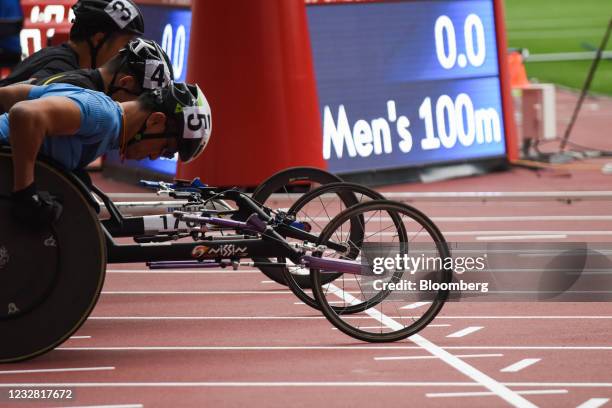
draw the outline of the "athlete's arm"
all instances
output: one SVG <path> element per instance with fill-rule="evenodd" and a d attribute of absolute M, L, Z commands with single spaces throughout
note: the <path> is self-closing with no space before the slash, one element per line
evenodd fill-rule
<path fill-rule="evenodd" d="M 9 137 L 13 155 L 14 181 L 13 191 L 21 190 L 31 185 L 34 181 L 34 164 L 41 145 L 45 137 L 61 135 L 74 135 L 80 127 L 81 115 L 79 107 L 67 97 L 46 97 L 38 99 L 19 102 L 12 106 L 9 112 Z"/>
<path fill-rule="evenodd" d="M 16 84 L 0 88 L 0 114 L 4 113 L 10 110 L 13 105 L 21 101 L 26 100 L 33 86 L 32 85 Z"/>

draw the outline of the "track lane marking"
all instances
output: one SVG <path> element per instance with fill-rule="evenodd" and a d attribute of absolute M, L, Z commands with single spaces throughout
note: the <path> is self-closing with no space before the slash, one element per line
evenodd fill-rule
<path fill-rule="evenodd" d="M 286 290 L 279 290 L 275 291 L 102 291 L 101 295 L 248 295 L 256 294 L 261 295 L 278 295 L 293 294 L 293 292 Z"/>
<path fill-rule="evenodd" d="M 458 331 L 457 331 L 446 336 L 448 338 L 461 338 L 480 330 L 484 328 L 483 326 L 471 326 Z"/>
<path fill-rule="evenodd" d="M 496 395 L 492 392 L 456 392 L 452 393 L 425 393 L 426 397 L 430 398 L 459 397 L 471 397 L 492 396 Z M 563 394 L 567 394 L 569 390 L 563 389 L 557 389 L 555 390 L 516 390 L 515 393 L 522 395 L 540 395 Z"/>
<path fill-rule="evenodd" d="M 77 406 L 70 406 L 70 408 L 142 408 L 145 406 L 142 404 L 123 404 L 119 405 L 97 405 Z"/>
<path fill-rule="evenodd" d="M 608 215 L 552 215 L 554 216 L 546 215 L 536 216 L 480 216 L 470 217 L 438 216 L 430 217 L 434 223 L 447 223 L 456 222 L 468 224 L 474 222 L 527 222 L 568 221 L 572 222 L 581 221 L 612 221 L 612 216 Z M 382 221 L 391 221 L 391 217 L 372 217 L 370 220 L 375 222 Z M 325 217 L 313 217 L 313 221 L 328 221 L 329 219 Z"/>
<path fill-rule="evenodd" d="M 554 235 L 516 235 L 494 236 L 477 236 L 474 238 L 478 241 L 514 240 L 542 239 L 565 239 L 569 236 L 560 234 L 558 235 Z"/>
<path fill-rule="evenodd" d="M 87 320 L 292 320 L 315 319 L 326 319 L 322 315 L 320 316 L 90 316 Z M 437 316 L 436 319 L 526 319 L 530 320 L 535 319 L 549 319 L 553 320 L 558 319 L 612 319 L 612 316 L 539 316 L 534 316 Z M 365 319 L 370 320 L 370 317 L 351 316 L 345 316 L 344 319 Z M 398 317 L 390 317 L 393 318 L 400 318 Z"/>
<path fill-rule="evenodd" d="M 88 347 L 59 347 L 53 350 L 66 351 L 242 351 L 277 350 L 281 351 L 290 350 L 402 350 L 421 350 L 421 348 L 416 346 L 363 346 L 349 345 L 347 346 L 110 346 Z M 563 351 L 612 351 L 612 346 L 444 346 L 443 349 L 448 350 L 540 350 Z"/>
<path fill-rule="evenodd" d="M 411 309 L 409 310 L 415 309 L 429 304 L 432 302 L 415 302 L 399 308 L 402 309 Z"/>
<path fill-rule="evenodd" d="M 437 359 L 437 356 L 428 355 L 426 356 L 400 356 L 378 357 L 372 358 L 376 361 L 384 361 L 405 360 L 409 360 L 432 359 Z M 455 355 L 456 357 L 461 358 L 472 358 L 495 357 L 502 357 L 504 354 L 467 354 L 463 355 Z"/>
<path fill-rule="evenodd" d="M 190 269 L 180 270 L 166 270 L 158 269 L 160 270 L 138 269 L 107 269 L 105 273 L 114 274 L 156 274 L 160 275 L 165 274 L 226 274 L 230 275 L 234 274 L 236 275 L 243 274 L 261 274 L 262 272 L 258 270 L 207 270 Z"/>
<path fill-rule="evenodd" d="M 591 398 L 578 406 L 575 408 L 598 408 L 602 406 L 611 400 L 608 398 Z"/>
<path fill-rule="evenodd" d="M 427 328 L 445 327 L 449 327 L 451 325 L 449 324 L 430 324 L 426 326 L 428 327 Z M 379 326 L 360 326 L 361 329 L 379 329 L 381 328 L 380 324 Z M 332 330 L 339 330 L 335 327 L 332 327 Z"/>
<path fill-rule="evenodd" d="M 72 372 L 95 371 L 100 371 L 115 370 L 116 367 L 108 366 L 106 367 L 93 367 L 71 368 L 33 369 L 21 370 L 8 370 L 0 371 L 0 375 L 18 374 L 33 373 L 44 373 L 67 372 Z"/>
<path fill-rule="evenodd" d="M 440 347 L 418 334 L 414 334 L 407 339 L 426 350 L 431 354 L 440 358 L 441 360 L 486 388 L 507 402 L 516 407 L 538 408 L 537 406 L 487 375 Z M 380 312 L 374 308 L 370 308 L 364 312 L 378 320 L 394 330 L 402 330 L 404 326 Z M 332 293 L 349 303 L 355 304 L 359 304 L 360 301 L 348 293 L 330 283 L 328 286 Z"/>
<path fill-rule="evenodd" d="M 293 382 L 251 382 L 244 382 L 94 382 L 50 383 L 0 383 L 0 388 L 31 387 L 71 387 L 78 388 L 147 387 L 328 387 L 430 387 L 434 386 L 445 387 L 469 387 L 484 388 L 481 384 L 474 382 L 388 382 L 380 381 L 370 382 L 366 381 L 356 382 L 331 382 L 327 381 Z M 547 382 L 538 383 L 526 382 L 504 382 L 500 384 L 510 387 L 541 387 L 588 388 L 612 388 L 612 383 L 577 383 L 561 382 L 557 383 Z"/>
<path fill-rule="evenodd" d="M 528 367 L 542 360 L 540 359 L 542 358 L 527 358 L 519 361 L 506 367 L 501 369 L 500 372 L 512 372 L 512 373 L 520 371 L 527 367 Z"/>
<path fill-rule="evenodd" d="M 557 235 L 580 236 L 612 236 L 612 231 L 606 230 L 577 230 L 555 231 L 516 230 L 474 230 L 472 231 L 445 231 L 443 236 L 463 236 L 506 235 L 510 236 L 523 235 L 527 236 L 538 235 Z M 389 232 L 381 232 L 378 236 L 389 237 L 395 236 L 395 233 Z"/>

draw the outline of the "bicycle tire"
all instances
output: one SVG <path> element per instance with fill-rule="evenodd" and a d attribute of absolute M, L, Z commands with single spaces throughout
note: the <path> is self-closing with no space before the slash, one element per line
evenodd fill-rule
<path fill-rule="evenodd" d="M 251 197 L 254 201 L 262 205 L 266 205 L 273 194 L 280 192 L 285 194 L 289 194 L 289 186 L 297 185 L 307 186 L 309 181 L 310 182 L 322 185 L 342 181 L 339 177 L 319 168 L 311 167 L 291 167 L 278 172 L 274 174 L 260 184 L 254 191 Z M 259 268 L 263 274 L 275 282 L 285 286 L 287 285 L 281 266 L 260 266 Z M 253 258 L 253 262 L 271 263 L 272 261 L 267 258 Z"/>
<path fill-rule="evenodd" d="M 316 269 L 311 269 L 311 277 L 313 284 L 313 292 L 323 314 L 337 329 L 350 336 L 359 340 L 373 343 L 398 341 L 417 333 L 429 324 L 441 310 L 448 296 L 448 290 L 439 290 L 427 310 L 416 321 L 411 317 L 413 321 L 408 327 L 396 328 L 389 324 L 389 320 L 380 318 L 380 333 L 363 330 L 367 327 L 360 328 L 359 323 L 363 320 L 357 319 L 342 319 L 343 314 L 338 314 L 329 302 L 327 295 L 330 286 L 323 288 L 322 273 Z M 348 209 L 337 215 L 326 227 L 319 236 L 320 242 L 325 242 L 337 228 L 348 219 L 372 211 L 395 212 L 397 216 L 406 216 L 422 227 L 433 240 L 437 252 L 442 259 L 450 256 L 450 252 L 442 234 L 433 222 L 423 213 L 405 204 L 386 200 L 379 200 L 362 203 Z M 452 278 L 452 271 L 444 267 L 440 273 L 442 282 L 450 282 Z M 368 314 L 368 318 L 379 314 L 376 309 L 372 309 Z M 353 297 L 352 295 L 340 292 L 344 301 Z M 391 329 L 392 331 L 383 332 L 383 324 L 385 330 Z M 339 292 L 332 288 L 332 291 Z M 380 315 L 384 316 L 381 310 Z"/>
<path fill-rule="evenodd" d="M 375 200 L 383 200 L 384 196 L 378 192 L 367 187 L 353 183 L 341 182 L 339 183 L 332 183 L 321 186 L 305 194 L 298 199 L 288 211 L 288 214 L 301 221 L 317 223 L 317 220 L 309 220 L 313 217 L 302 210 L 310 203 L 318 199 L 321 203 L 321 208 L 327 205 L 320 199 L 323 195 L 334 194 L 338 195 L 347 208 L 351 207 L 362 202 L 364 198 Z M 288 268 L 283 268 L 282 271 L 284 275 L 285 281 L 289 283 L 289 287 L 298 298 L 307 305 L 315 309 L 319 309 L 318 303 L 315 298 L 305 291 L 312 288 L 312 283 L 310 279 L 310 275 L 297 274 Z M 350 242 L 359 242 L 363 237 L 363 232 L 356 228 L 352 228 Z M 354 313 L 359 310 L 356 307 L 344 308 L 339 308 L 332 306 L 338 313 Z M 323 284 L 331 282 L 343 274 L 325 274 L 323 278 Z M 356 199 L 347 203 L 348 197 L 353 197 Z M 278 262 L 285 262 L 285 258 L 278 258 Z M 325 215 L 330 216 L 325 209 Z M 327 223 L 331 221 L 333 217 L 327 220 Z M 318 211 L 316 215 L 320 215 Z"/>

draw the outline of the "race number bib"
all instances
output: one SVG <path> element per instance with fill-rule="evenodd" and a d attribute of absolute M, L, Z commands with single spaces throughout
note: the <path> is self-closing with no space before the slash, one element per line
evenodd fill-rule
<path fill-rule="evenodd" d="M 212 130 L 211 115 L 210 109 L 207 102 L 205 106 L 191 107 L 187 107 L 183 108 L 184 121 L 185 125 L 183 136 L 186 139 L 198 139 L 203 138 L 206 142 L 208 139 Z"/>
<path fill-rule="evenodd" d="M 138 12 L 134 6 L 130 3 L 126 1 L 122 0 L 112 0 L 105 8 L 105 12 L 113 19 L 120 29 L 122 29 L 133 20 L 138 16 Z"/>
<path fill-rule="evenodd" d="M 148 89 L 155 89 L 160 88 L 165 86 L 169 83 L 171 79 L 169 76 L 169 69 L 163 61 L 155 60 L 146 60 L 145 67 L 145 73 L 143 81 L 143 88 Z"/>

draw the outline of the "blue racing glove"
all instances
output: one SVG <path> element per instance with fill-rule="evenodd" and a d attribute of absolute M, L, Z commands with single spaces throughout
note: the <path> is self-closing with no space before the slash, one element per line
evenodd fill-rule
<path fill-rule="evenodd" d="M 11 211 L 14 218 L 24 224 L 34 228 L 40 228 L 48 226 L 58 220 L 62 212 L 63 208 L 62 204 L 57 201 L 55 197 L 46 192 L 38 192 L 34 183 L 25 188 L 11 194 L 12 207 Z"/>

